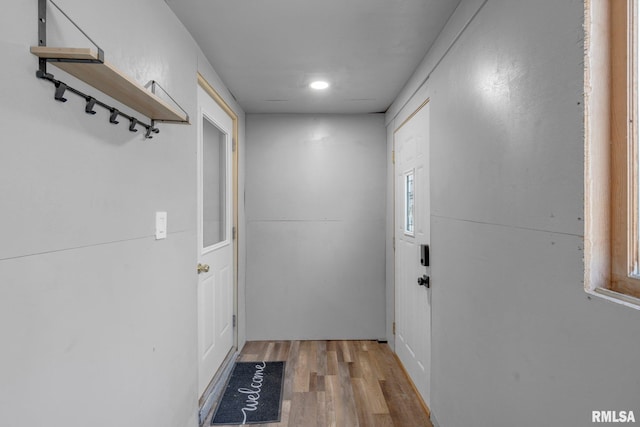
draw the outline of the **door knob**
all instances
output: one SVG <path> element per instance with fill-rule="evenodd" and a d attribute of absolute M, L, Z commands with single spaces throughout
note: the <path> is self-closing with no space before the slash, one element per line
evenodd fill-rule
<path fill-rule="evenodd" d="M 419 286 L 425 286 L 426 288 L 430 288 L 430 278 L 426 274 L 416 280 Z"/>
<path fill-rule="evenodd" d="M 200 262 L 197 266 L 197 270 L 198 274 L 205 273 L 209 272 L 210 267 L 206 264 L 200 264 Z"/>

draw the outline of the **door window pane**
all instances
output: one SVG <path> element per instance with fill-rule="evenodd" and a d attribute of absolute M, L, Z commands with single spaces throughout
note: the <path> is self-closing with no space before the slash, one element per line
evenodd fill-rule
<path fill-rule="evenodd" d="M 203 199 L 203 244 L 205 248 L 226 240 L 226 195 L 227 135 L 219 129 L 205 117 L 203 117 Z"/>
<path fill-rule="evenodd" d="M 414 235 L 414 172 L 412 171 L 405 175 L 405 233 L 410 235 Z"/>

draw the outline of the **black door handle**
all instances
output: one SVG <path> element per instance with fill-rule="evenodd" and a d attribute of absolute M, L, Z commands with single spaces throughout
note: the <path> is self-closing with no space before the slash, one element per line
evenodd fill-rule
<path fill-rule="evenodd" d="M 430 278 L 426 274 L 421 277 L 420 276 L 417 280 L 419 286 L 425 286 L 426 288 L 430 288 Z"/>

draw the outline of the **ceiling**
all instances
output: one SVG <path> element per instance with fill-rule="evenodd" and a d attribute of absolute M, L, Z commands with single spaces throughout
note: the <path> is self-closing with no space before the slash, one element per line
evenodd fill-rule
<path fill-rule="evenodd" d="M 237 101 L 247 113 L 369 113 L 386 111 L 422 59 L 461 0 L 165 0 L 190 32 Z M 309 82 L 319 79 L 326 80 L 332 85 L 325 91 L 309 89 Z"/>

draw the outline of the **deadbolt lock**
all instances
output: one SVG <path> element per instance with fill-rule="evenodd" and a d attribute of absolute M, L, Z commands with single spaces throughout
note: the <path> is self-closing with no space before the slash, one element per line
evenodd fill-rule
<path fill-rule="evenodd" d="M 197 266 L 197 270 L 198 274 L 205 273 L 209 272 L 210 267 L 206 264 L 200 264 L 200 262 Z"/>

